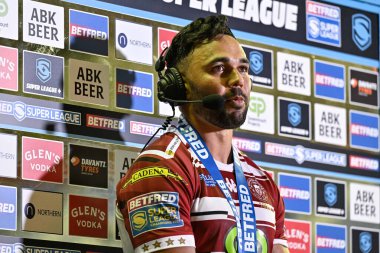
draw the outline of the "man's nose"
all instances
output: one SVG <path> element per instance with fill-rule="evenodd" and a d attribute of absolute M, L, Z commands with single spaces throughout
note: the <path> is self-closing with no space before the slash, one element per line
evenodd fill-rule
<path fill-rule="evenodd" d="M 244 84 L 244 79 L 242 73 L 240 73 L 238 69 L 232 69 L 232 71 L 230 73 L 229 78 L 228 85 L 232 87 L 233 86 L 243 86 Z"/>

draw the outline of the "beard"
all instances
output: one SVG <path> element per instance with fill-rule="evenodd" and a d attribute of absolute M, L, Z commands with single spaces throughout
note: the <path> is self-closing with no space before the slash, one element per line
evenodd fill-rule
<path fill-rule="evenodd" d="M 235 129 L 241 126 L 245 121 L 248 110 L 248 106 L 249 98 L 243 94 L 241 88 L 233 87 L 228 93 L 223 95 L 223 97 L 227 98 L 239 95 L 244 97 L 245 101 L 245 108 L 242 110 L 227 112 L 224 106 L 218 110 L 213 110 L 206 108 L 200 104 L 194 105 L 195 112 L 203 117 L 207 121 L 216 126 L 223 129 Z M 202 95 L 198 90 L 193 90 L 196 99 L 201 99 L 206 95 Z"/>

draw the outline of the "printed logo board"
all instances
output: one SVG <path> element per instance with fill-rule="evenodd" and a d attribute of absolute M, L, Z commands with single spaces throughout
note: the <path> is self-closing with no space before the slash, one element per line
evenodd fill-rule
<path fill-rule="evenodd" d="M 274 85 L 274 79 L 273 74 L 274 76 L 273 63 L 273 51 L 265 49 L 247 46 L 248 45 L 243 45 L 243 49 L 249 61 L 249 71 L 248 73 L 251 79 L 253 86 L 261 86 L 259 87 L 269 88 L 273 89 Z"/>
<path fill-rule="evenodd" d="M 339 7 L 313 1 L 306 1 L 306 18 L 307 40 L 323 44 L 325 44 L 337 47 L 341 47 L 341 12 Z"/>
<path fill-rule="evenodd" d="M 17 178 L 17 152 L 18 148 L 17 143 L 17 135 L 8 134 L 0 133 L 0 177 Z"/>
<path fill-rule="evenodd" d="M 286 210 L 286 212 L 297 213 L 311 214 L 311 178 L 307 176 L 303 176 L 299 175 L 283 173 L 278 173 L 278 185 L 280 192 L 281 196 L 283 197 Z"/>
<path fill-rule="evenodd" d="M 370 223 L 375 224 L 380 224 L 380 186 L 367 184 L 350 183 L 350 219 L 353 221 L 358 221 Z"/>
<path fill-rule="evenodd" d="M 316 253 L 347 253 L 347 249 L 348 247 L 347 243 L 346 226 L 333 225 L 328 224 L 316 223 L 316 227 L 315 250 Z"/>
<path fill-rule="evenodd" d="M 152 27 L 135 23 L 125 21 L 116 19 L 115 22 L 115 42 L 116 58 L 145 64 L 152 65 L 153 61 L 153 36 Z"/>
<path fill-rule="evenodd" d="M 127 171 L 134 162 L 138 156 L 138 152 L 117 149 L 115 150 L 114 151 L 114 157 L 115 177 L 115 182 L 117 182 L 125 175 Z"/>
<path fill-rule="evenodd" d="M 349 78 L 350 84 L 349 82 L 350 103 L 356 105 L 362 106 L 370 108 L 379 108 L 379 76 L 378 72 L 361 69 L 350 67 L 349 70 Z"/>
<path fill-rule="evenodd" d="M 346 191 L 346 186 L 345 182 L 329 179 L 315 178 L 315 202 L 316 210 L 315 208 L 316 215 L 333 217 L 338 218 L 342 218 L 342 219 L 346 218 L 346 196 L 347 198 Z"/>
<path fill-rule="evenodd" d="M 64 49 L 64 37 L 65 33 L 64 28 L 64 8 L 59 6 L 42 3 L 34 1 L 23 1 L 23 40 L 27 42 Z"/>
<path fill-rule="evenodd" d="M 262 146 L 261 141 L 249 138 L 243 138 L 234 136 L 232 140 L 234 146 L 235 146 L 240 150 L 245 152 L 262 153 Z"/>
<path fill-rule="evenodd" d="M 314 92 L 315 96 L 321 98 L 335 101 L 340 102 L 345 102 L 346 98 L 346 86 L 345 69 L 344 65 L 337 64 L 329 62 L 318 60 L 314 60 Z"/>
<path fill-rule="evenodd" d="M 63 234 L 63 194 L 61 193 L 38 191 L 31 190 L 27 189 L 22 189 L 22 230 L 26 231 L 47 233 L 54 234 Z"/>
<path fill-rule="evenodd" d="M 305 221 L 295 220 L 289 219 L 285 219 L 285 226 L 286 228 L 285 235 L 287 238 L 289 251 L 292 253 L 311 253 L 312 234 L 311 233 L 311 222 Z"/>
<path fill-rule="evenodd" d="M 108 117 L 92 114 L 86 114 L 86 127 L 108 130 L 118 132 L 125 132 L 126 122 L 126 121 L 127 120 Z"/>
<path fill-rule="evenodd" d="M 379 159 L 375 159 L 367 157 L 354 155 L 350 155 L 349 158 L 349 167 L 351 168 L 364 170 L 375 171 L 379 172 Z"/>
<path fill-rule="evenodd" d="M 379 115 L 377 114 L 366 113 L 360 111 L 350 110 L 349 115 L 350 113 L 350 146 L 356 148 L 373 151 L 379 151 L 379 144 L 380 140 L 379 133 L 380 126 L 379 121 Z"/>
<path fill-rule="evenodd" d="M 338 107 L 315 103 L 314 106 L 314 131 L 315 141 L 340 146 L 347 146 L 347 130 L 346 109 Z"/>
<path fill-rule="evenodd" d="M 286 136 L 294 138 L 304 139 L 309 140 L 311 139 L 311 102 L 304 102 L 297 100 L 286 98 L 278 97 L 278 134 L 281 136 Z"/>
<path fill-rule="evenodd" d="M 108 56 L 109 31 L 108 24 L 108 17 L 106 16 L 98 15 L 86 12 L 70 9 L 69 12 L 69 22 L 70 26 L 69 39 L 69 46 L 71 50 L 94 54 L 104 56 Z"/>
<path fill-rule="evenodd" d="M 116 106 L 119 108 L 134 110 L 135 111 L 148 113 L 152 114 L 154 111 L 154 106 L 153 75 L 150 73 L 136 71 L 132 70 L 120 69 L 116 68 Z"/>
<path fill-rule="evenodd" d="M 110 101 L 110 84 L 109 80 L 110 78 L 109 69 L 107 65 L 73 59 L 69 59 L 69 96 L 70 100 L 92 104 L 108 106 Z"/>
<path fill-rule="evenodd" d="M 380 236 L 380 230 L 368 228 L 360 227 L 351 227 L 350 231 L 351 237 L 350 235 L 351 241 L 351 252 L 366 253 L 375 253 L 380 252 L 379 242 Z"/>
<path fill-rule="evenodd" d="M 0 46 L 0 89 L 2 89 L 14 91 L 18 91 L 18 49 L 16 48 L 7 47 L 3 46 Z M 1 27 L 0 30 L 1 32 Z"/>
<path fill-rule="evenodd" d="M 64 58 L 56 56 L 36 53 L 28 51 L 24 51 L 23 54 L 24 67 L 23 70 L 23 91 L 27 93 L 37 94 L 39 95 L 51 97 L 62 98 L 64 97 L 64 92 L 63 88 L 64 82 Z"/>
<path fill-rule="evenodd" d="M 93 147 L 70 144 L 69 147 L 69 173 L 69 183 L 75 185 L 87 186 L 100 188 L 107 189 L 108 187 L 108 149 L 98 148 Z"/>
<path fill-rule="evenodd" d="M 303 147 L 302 145 L 298 145 L 294 146 L 283 144 L 271 142 L 265 142 L 265 154 L 267 155 L 281 157 L 290 159 L 294 159 L 298 164 L 303 164 L 304 162 L 308 162 L 327 165 L 332 165 L 342 167 L 346 167 L 347 163 L 347 155 L 343 153 L 322 150 Z"/>
<path fill-rule="evenodd" d="M 69 235 L 102 238 L 107 239 L 108 235 L 108 199 L 89 197 L 74 195 L 69 195 Z"/>
<path fill-rule="evenodd" d="M 173 37 L 179 32 L 177 31 L 160 27 L 157 28 L 158 40 L 158 55 L 162 55 L 161 54 L 165 48 L 170 47 Z"/>
<path fill-rule="evenodd" d="M 5 230 L 11 230 L 16 231 L 17 229 L 17 188 L 15 187 L 6 186 L 0 185 L 0 229 Z"/>
<path fill-rule="evenodd" d="M 40 181 L 50 182 L 55 183 L 63 183 L 63 166 L 64 144 L 63 142 L 22 136 L 22 178 L 31 180 Z"/>
<path fill-rule="evenodd" d="M 297 55 L 279 52 L 277 54 L 277 82 L 278 90 L 297 94 L 311 96 L 310 60 L 309 58 Z"/>
<path fill-rule="evenodd" d="M 4 0 L 0 1 L 0 38 L 5 38 L 9 39 L 18 40 L 19 15 L 18 6 L 18 1 L 10 0 Z"/>
<path fill-rule="evenodd" d="M 275 130 L 274 129 L 274 119 L 275 115 L 274 106 L 274 96 L 262 93 L 250 92 L 250 98 L 249 107 L 246 119 L 242 126 L 240 128 L 244 130 L 267 133 L 270 134 L 274 134 Z"/>

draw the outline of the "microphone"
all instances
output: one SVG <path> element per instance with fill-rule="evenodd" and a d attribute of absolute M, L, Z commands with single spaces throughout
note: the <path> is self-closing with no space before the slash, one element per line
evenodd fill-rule
<path fill-rule="evenodd" d="M 223 96 L 216 94 L 212 94 L 206 96 L 199 100 L 176 100 L 167 98 L 163 96 L 159 98 L 161 101 L 170 103 L 174 106 L 180 105 L 188 103 L 202 103 L 203 106 L 209 109 L 214 110 L 219 110 L 223 107 L 226 100 Z"/>

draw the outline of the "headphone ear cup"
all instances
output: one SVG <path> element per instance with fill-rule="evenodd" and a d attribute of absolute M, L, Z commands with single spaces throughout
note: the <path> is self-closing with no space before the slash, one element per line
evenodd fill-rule
<path fill-rule="evenodd" d="M 158 97 L 160 101 L 167 102 L 165 99 L 166 98 L 174 100 L 186 100 L 186 89 L 181 75 L 177 69 L 173 67 L 172 68 L 168 68 L 165 72 L 165 76 L 164 74 L 160 79 L 157 84 L 158 86 Z"/>

